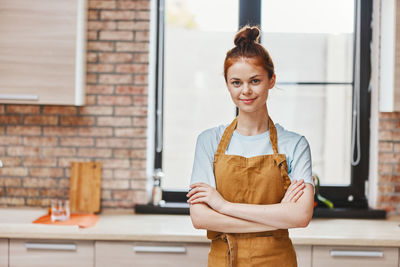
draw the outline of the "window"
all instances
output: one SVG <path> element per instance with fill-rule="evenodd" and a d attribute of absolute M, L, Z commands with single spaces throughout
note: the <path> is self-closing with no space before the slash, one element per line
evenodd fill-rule
<path fill-rule="evenodd" d="M 159 122 L 163 138 L 158 138 L 162 145 L 156 153 L 155 168 L 162 168 L 166 175 L 163 185 L 167 190 L 186 190 L 189 182 L 193 159 L 196 137 L 202 130 L 232 121 L 235 110 L 228 94 L 223 77 L 223 62 L 226 51 L 233 47 L 233 37 L 239 26 L 249 23 L 262 26 L 262 43 L 270 53 L 275 63 L 278 84 L 269 97 L 268 104 L 271 117 L 287 129 L 306 135 L 312 149 L 313 171 L 320 176 L 322 184 L 319 192 L 334 202 L 336 207 L 368 207 L 364 192 L 368 176 L 370 96 L 368 88 L 370 73 L 370 53 L 372 1 L 348 0 L 335 1 L 301 0 L 267 0 L 241 1 L 233 2 L 228 0 L 213 2 L 189 0 L 166 0 L 165 4 L 164 75 L 161 101 L 159 107 L 163 105 L 163 128 Z"/>

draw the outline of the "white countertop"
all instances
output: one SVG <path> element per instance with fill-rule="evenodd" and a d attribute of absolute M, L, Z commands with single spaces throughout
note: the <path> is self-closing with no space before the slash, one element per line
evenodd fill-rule
<path fill-rule="evenodd" d="M 52 239 L 106 240 L 125 241 L 158 241 L 181 242 L 195 242 L 200 243 L 209 242 L 206 236 L 206 231 L 193 229 L 189 215 L 139 215 L 124 211 L 107 211 L 99 215 L 100 221 L 92 228 L 80 229 L 76 226 L 42 225 L 30 223 L 47 212 L 43 209 L 13 208 L 0 208 L 0 238 Z M 369 246 L 383 246 L 400 247 L 400 217 L 393 217 L 388 220 L 326 219 L 313 219 L 307 228 L 289 229 L 293 244 L 300 245 L 346 245 Z"/>

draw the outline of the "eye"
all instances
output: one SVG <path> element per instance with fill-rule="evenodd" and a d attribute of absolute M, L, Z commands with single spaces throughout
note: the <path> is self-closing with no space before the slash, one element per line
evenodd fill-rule
<path fill-rule="evenodd" d="M 238 86 L 240 86 L 240 81 L 233 81 L 232 84 L 233 85 L 237 87 Z"/>
<path fill-rule="evenodd" d="M 253 84 L 257 84 L 261 82 L 260 81 L 259 79 L 253 79 L 252 82 Z"/>

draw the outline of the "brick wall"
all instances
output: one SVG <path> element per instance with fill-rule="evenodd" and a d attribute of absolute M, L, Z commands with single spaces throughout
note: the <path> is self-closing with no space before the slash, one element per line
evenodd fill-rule
<path fill-rule="evenodd" d="M 400 214 L 400 112 L 381 112 L 379 120 L 379 160 L 378 164 L 379 168 L 378 170 L 379 174 L 378 187 L 378 200 L 377 202 L 378 208 L 382 208 L 386 210 L 391 214 Z"/>
<path fill-rule="evenodd" d="M 0 155 L 4 165 L 0 170 L 0 206 L 48 206 L 51 198 L 67 198 L 69 193 L 70 161 L 97 161 L 103 163 L 102 184 L 102 208 L 132 208 L 135 203 L 145 203 L 146 166 L 147 84 L 149 35 L 150 1 L 136 1 L 131 0 L 117 1 L 112 0 L 94 1 L 89 0 L 88 21 L 86 106 L 82 107 L 68 106 L 8 105 L 0 105 Z"/>

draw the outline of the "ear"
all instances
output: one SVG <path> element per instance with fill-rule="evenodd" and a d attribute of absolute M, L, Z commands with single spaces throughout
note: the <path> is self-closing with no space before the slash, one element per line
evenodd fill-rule
<path fill-rule="evenodd" d="M 270 80 L 269 88 L 267 89 L 270 89 L 274 87 L 275 86 L 276 76 L 274 73 Z"/>

